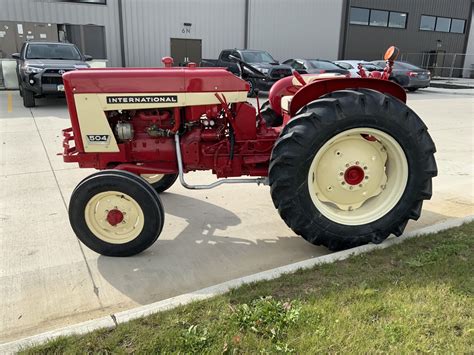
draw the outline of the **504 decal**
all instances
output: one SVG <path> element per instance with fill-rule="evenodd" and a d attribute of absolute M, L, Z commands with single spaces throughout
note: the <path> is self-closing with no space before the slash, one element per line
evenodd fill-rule
<path fill-rule="evenodd" d="M 104 144 L 108 142 L 109 140 L 109 135 L 97 134 L 93 135 L 87 135 L 87 139 L 89 143 L 94 144 Z"/>

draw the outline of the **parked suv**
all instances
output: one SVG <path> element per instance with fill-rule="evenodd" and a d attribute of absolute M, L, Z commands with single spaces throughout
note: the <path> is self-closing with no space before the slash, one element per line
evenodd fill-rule
<path fill-rule="evenodd" d="M 12 54 L 12 58 L 17 59 L 17 72 L 20 94 L 23 98 L 24 107 L 35 107 L 35 97 L 40 97 L 45 95 L 62 93 L 64 90 L 62 76 L 65 72 L 82 68 L 90 68 L 86 61 L 92 60 L 91 56 L 81 54 L 79 50 L 74 44 L 54 42 L 25 42 L 22 47 L 20 53 Z"/>

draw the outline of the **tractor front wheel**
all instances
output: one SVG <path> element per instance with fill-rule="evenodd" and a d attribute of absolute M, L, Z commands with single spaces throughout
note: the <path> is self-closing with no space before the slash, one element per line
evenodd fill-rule
<path fill-rule="evenodd" d="M 306 105 L 284 128 L 273 150 L 269 173 L 272 199 L 284 221 L 297 233 L 313 244 L 323 245 L 332 250 L 341 250 L 369 243 L 380 243 L 391 234 L 401 235 L 409 219 L 416 219 L 420 216 L 423 200 L 431 198 L 432 177 L 438 174 L 434 158 L 435 146 L 420 118 L 402 102 L 390 96 L 368 89 L 336 91 Z"/>
<path fill-rule="evenodd" d="M 162 205 L 158 194 L 151 188 L 149 184 L 133 174 L 121 171 L 107 170 L 95 174 L 85 179 L 76 187 L 71 197 L 69 208 L 69 217 L 71 225 L 76 235 L 86 246 L 100 254 L 110 256 L 129 256 L 137 254 L 151 246 L 157 239 L 161 232 L 164 222 L 164 214 Z"/>

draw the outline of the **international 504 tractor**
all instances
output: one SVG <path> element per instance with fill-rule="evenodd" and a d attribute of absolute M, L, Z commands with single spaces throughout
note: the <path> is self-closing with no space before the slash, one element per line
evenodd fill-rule
<path fill-rule="evenodd" d="M 164 68 L 91 69 L 68 72 L 63 77 L 72 127 L 64 130 L 63 161 L 79 163 L 80 167 L 102 170 L 84 179 L 74 190 L 69 207 L 70 222 L 75 233 L 84 244 L 100 254 L 112 256 L 130 256 L 145 250 L 157 240 L 163 228 L 165 214 L 158 194 L 169 188 L 178 177 L 183 186 L 190 189 L 208 189 L 227 183 L 261 183 L 269 185 L 272 199 L 281 217 L 293 231 L 311 243 L 338 250 L 369 243 L 380 243 L 391 234 L 401 235 L 409 219 L 419 219 L 423 201 L 431 198 L 432 179 L 437 173 L 434 144 L 420 118 L 407 106 L 405 90 L 388 79 L 398 49 L 391 47 L 386 54 L 387 68 L 375 78 L 361 70 L 361 78 L 297 74 L 280 80 L 270 89 L 268 102 L 258 109 L 247 101 L 248 83 L 222 68 L 198 68 L 192 62 L 185 68 L 172 67 L 172 58 L 163 58 Z M 185 180 L 185 172 L 210 169 L 219 179 L 210 185 L 189 185 Z M 234 58 L 246 75 L 264 75 L 249 65 Z"/>

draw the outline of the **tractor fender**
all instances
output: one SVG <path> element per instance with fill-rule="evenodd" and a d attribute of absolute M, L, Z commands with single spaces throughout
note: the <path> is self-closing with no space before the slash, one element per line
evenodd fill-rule
<path fill-rule="evenodd" d="M 302 107 L 328 93 L 341 90 L 362 88 L 375 90 L 385 94 L 390 94 L 406 104 L 406 91 L 399 85 L 390 81 L 372 78 L 329 78 L 327 79 L 316 80 L 304 86 L 296 92 L 291 101 L 289 109 L 290 116 L 293 117 Z"/>

